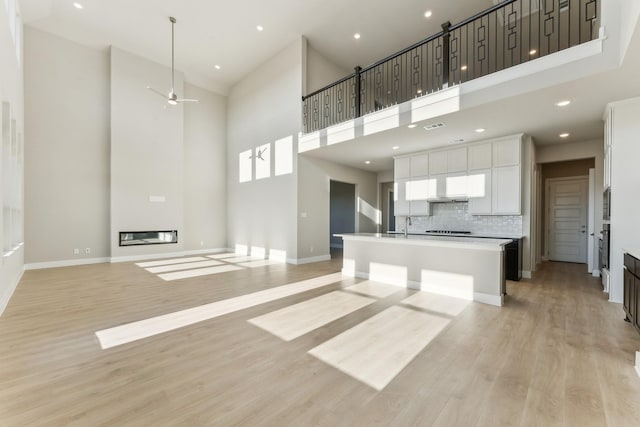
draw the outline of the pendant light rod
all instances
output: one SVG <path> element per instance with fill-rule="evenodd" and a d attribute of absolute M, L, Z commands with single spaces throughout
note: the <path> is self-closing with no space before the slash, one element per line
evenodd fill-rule
<path fill-rule="evenodd" d="M 171 28 L 172 48 L 172 73 L 171 94 L 175 93 L 174 88 L 174 75 L 175 71 L 174 58 L 174 26 L 177 20 L 173 17 L 169 17 L 169 19 L 171 23 Z"/>

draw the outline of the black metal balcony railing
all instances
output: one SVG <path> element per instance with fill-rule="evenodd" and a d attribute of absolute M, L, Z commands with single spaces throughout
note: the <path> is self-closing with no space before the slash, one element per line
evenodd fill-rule
<path fill-rule="evenodd" d="M 303 97 L 303 133 L 309 133 L 458 84 L 593 40 L 598 37 L 599 17 L 599 5 L 597 0 L 506 0 L 452 27 L 448 21 L 442 25 L 442 31 L 393 55 L 364 68 L 356 67 L 353 74 Z"/>

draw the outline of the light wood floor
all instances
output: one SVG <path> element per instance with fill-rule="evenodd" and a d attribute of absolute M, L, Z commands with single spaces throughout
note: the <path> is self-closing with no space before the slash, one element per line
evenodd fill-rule
<path fill-rule="evenodd" d="M 585 273 L 582 265 L 546 263 L 533 281 L 508 284 L 509 299 L 502 309 L 471 302 L 380 392 L 308 354 L 311 350 L 408 298 L 416 292 L 403 289 L 288 342 L 247 322 L 251 319 L 355 284 L 352 280 L 299 294 L 107 350 L 101 350 L 94 333 L 102 329 L 339 271 L 339 260 L 300 266 L 274 265 L 168 282 L 134 264 L 105 264 L 27 272 L 0 321 L 0 426 L 217 426 L 240 425 L 305 426 L 309 425 L 346 426 L 394 425 L 399 426 L 558 426 L 637 426 L 640 419 L 640 381 L 633 368 L 634 351 L 640 350 L 640 336 L 624 321 L 620 305 L 608 303 L 596 280 Z"/>

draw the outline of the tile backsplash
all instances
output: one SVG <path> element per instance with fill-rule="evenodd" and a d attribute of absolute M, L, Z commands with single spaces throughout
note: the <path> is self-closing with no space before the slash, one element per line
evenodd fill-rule
<path fill-rule="evenodd" d="M 409 227 L 409 232 L 414 233 L 421 233 L 427 230 L 446 230 L 469 231 L 475 233 L 479 233 L 492 234 L 490 233 L 522 235 L 522 216 L 517 215 L 507 216 L 481 215 L 470 215 L 468 209 L 468 202 L 453 202 L 451 203 L 435 203 L 431 204 L 431 216 L 411 216 L 412 223 Z M 396 216 L 396 231 L 404 230 L 405 216 Z"/>

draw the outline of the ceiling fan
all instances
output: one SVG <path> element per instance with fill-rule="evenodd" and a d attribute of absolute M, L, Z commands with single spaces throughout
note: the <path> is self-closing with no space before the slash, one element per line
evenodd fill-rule
<path fill-rule="evenodd" d="M 179 98 L 175 92 L 174 87 L 175 76 L 174 55 L 174 26 L 177 20 L 173 17 L 169 17 L 171 24 L 172 48 L 171 50 L 172 54 L 171 79 L 171 89 L 168 95 L 149 86 L 147 86 L 147 89 L 158 95 L 162 96 L 171 105 L 176 105 L 183 102 L 200 102 L 196 99 Z"/>

